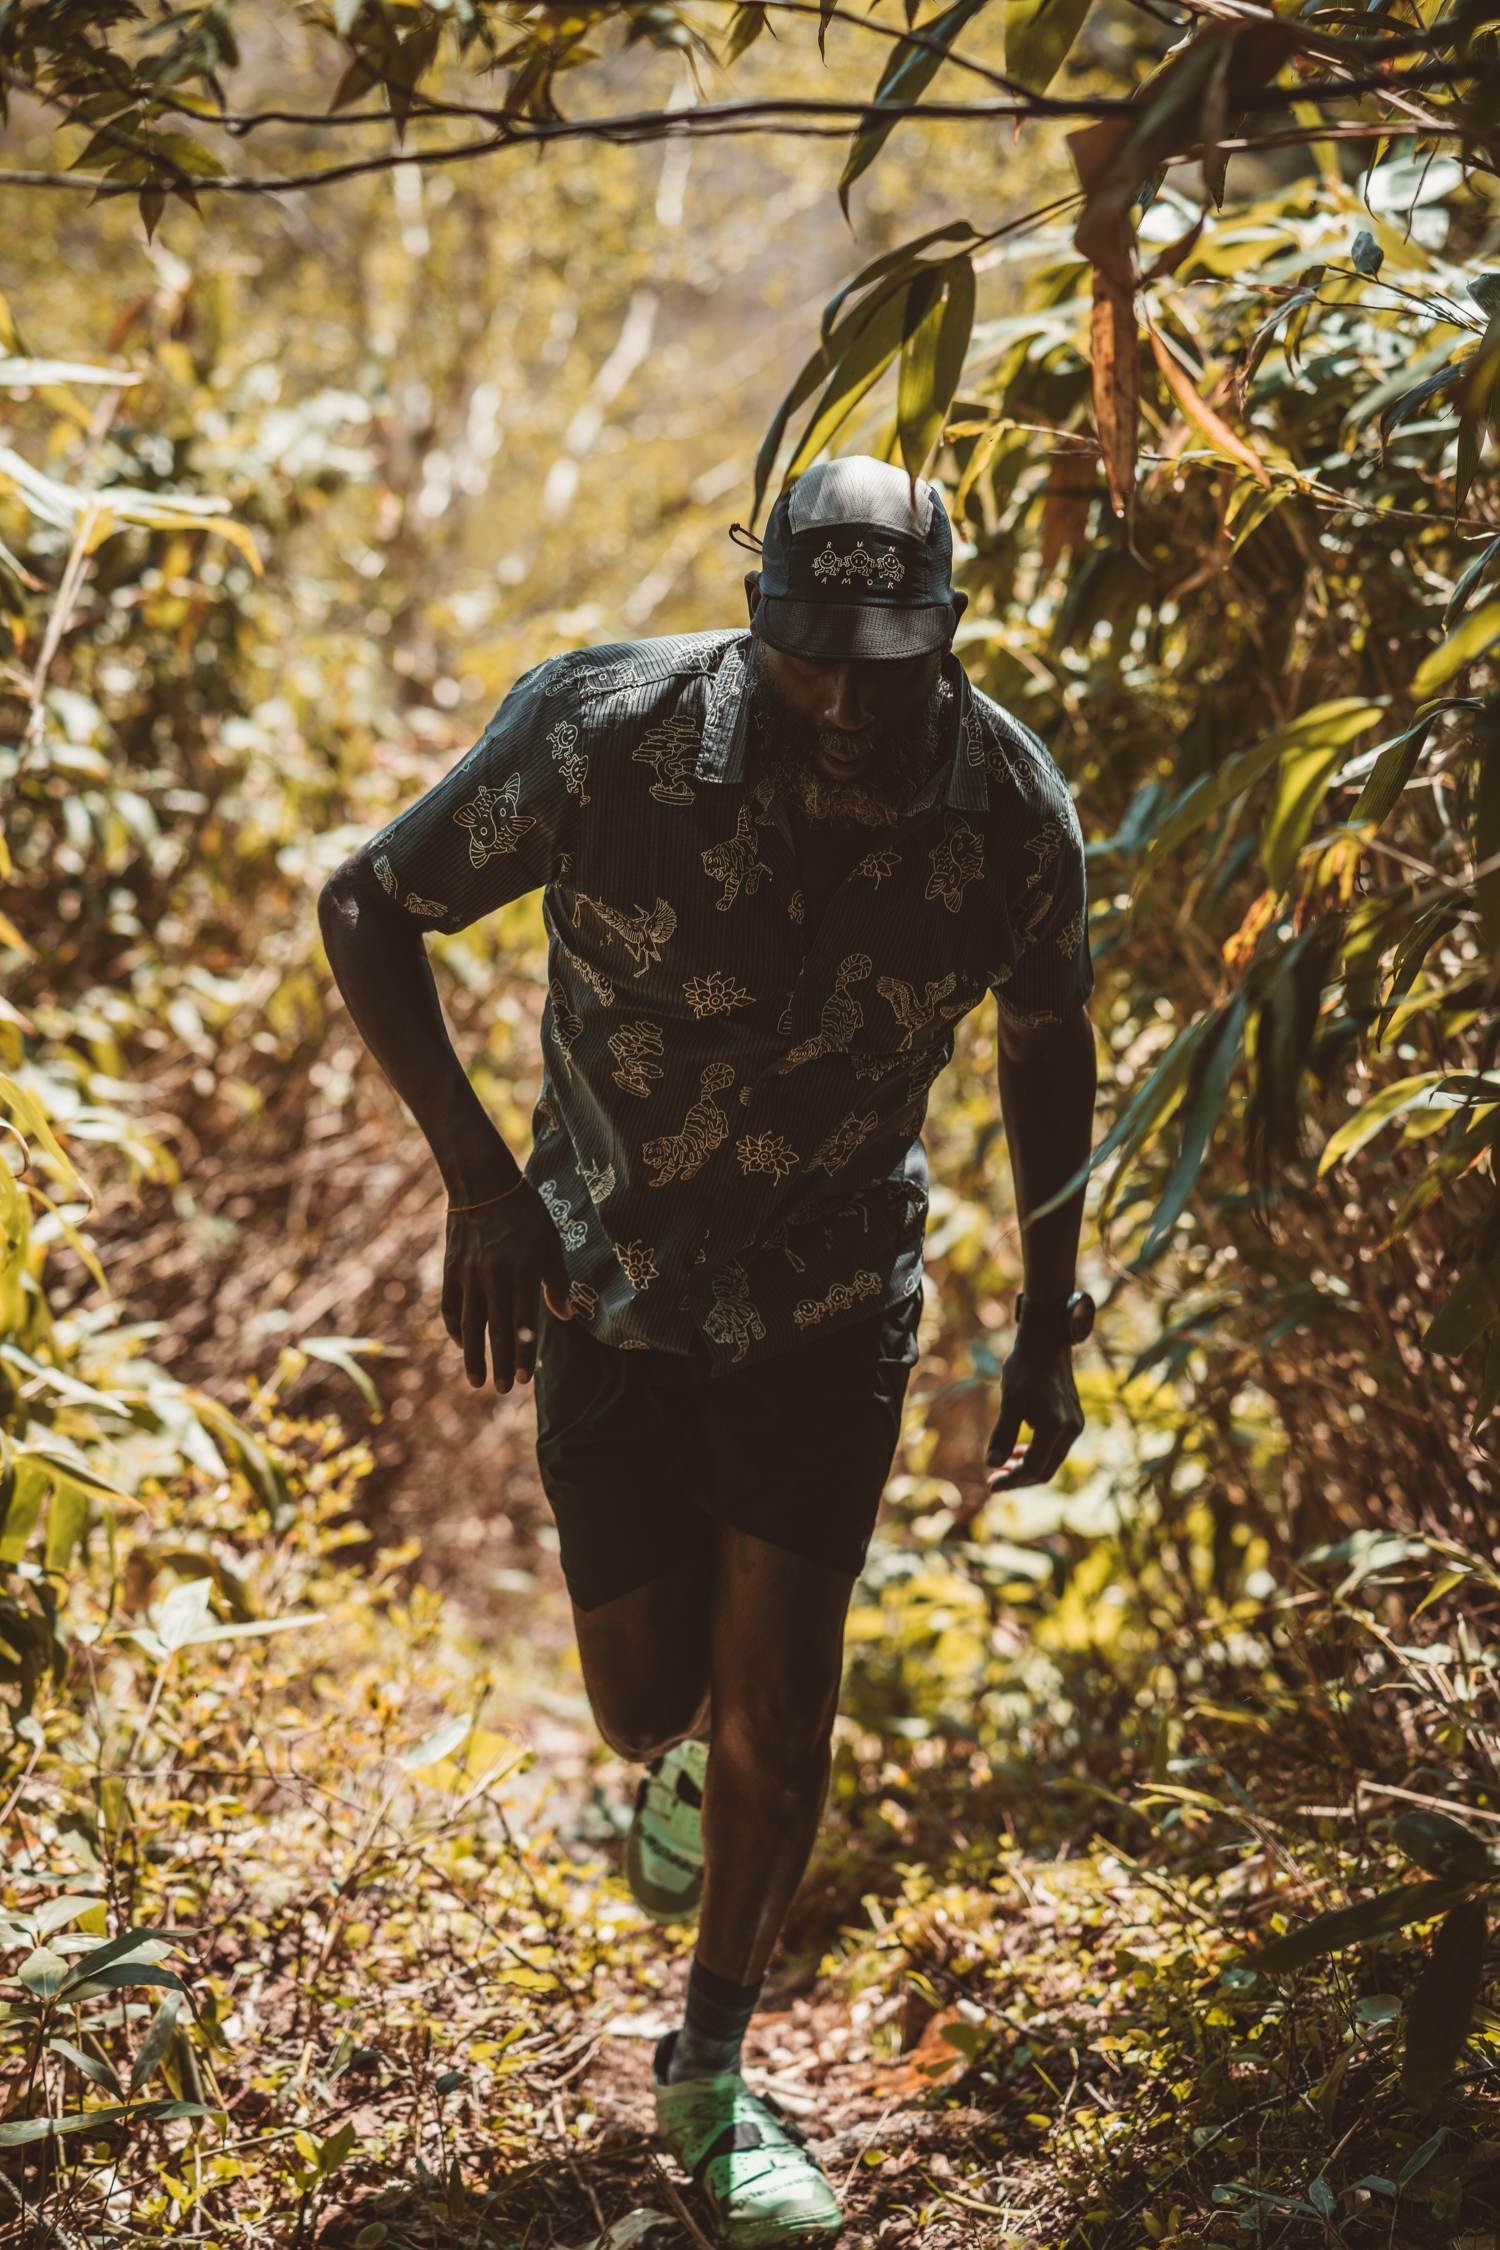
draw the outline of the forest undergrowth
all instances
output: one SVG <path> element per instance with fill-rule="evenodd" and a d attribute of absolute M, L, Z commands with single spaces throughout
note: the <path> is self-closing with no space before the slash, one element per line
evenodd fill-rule
<path fill-rule="evenodd" d="M 1474 371 L 1498 382 L 1494 203 L 1413 136 L 1356 188 L 1334 151 L 1203 218 L 1168 186 L 1137 214 L 1162 253 L 1134 366 L 1145 439 L 1128 524 L 1115 517 L 1096 433 L 1092 270 L 1061 229 L 1036 229 L 987 259 L 957 401 L 918 400 L 965 555 L 964 661 L 1048 741 L 1076 791 L 1088 841 L 1103 1115 L 1084 1266 L 1104 1315 L 1079 1371 L 1090 1431 L 1053 1490 L 991 1506 L 962 1538 L 1019 1267 L 987 1015 L 970 1018 L 928 1117 L 934 1185 L 922 1351 L 885 1516 L 853 1609 L 828 1819 L 747 2053 L 846 2193 L 849 2244 L 1494 2250 L 1500 2239 L 1500 2009 L 1485 1907 L 1500 1874 L 1500 1594 L 1493 1414 L 1500 1388 L 1494 957 L 1500 937 L 1495 448 Z M 156 247 L 145 291 L 103 275 L 124 254 L 112 214 L 9 245 L 0 490 L 5 819 L 0 1185 L 1 2241 L 611 2249 L 704 2242 L 705 2206 L 652 2145 L 648 2059 L 682 1989 L 687 1937 L 642 1925 L 619 1876 L 629 1777 L 575 1724 L 569 1759 L 537 1761 L 542 1704 L 578 1710 L 541 1574 L 513 1570 L 532 1655 L 483 1639 L 376 1495 L 423 1444 L 455 1476 L 420 1151 L 339 1021 L 309 911 L 321 872 L 438 772 L 518 665 L 556 648 L 724 622 L 733 579 L 702 558 L 750 474 L 756 408 L 709 379 L 729 346 L 704 309 L 725 275 L 758 274 L 768 314 L 807 279 L 756 269 L 722 171 L 700 236 L 647 241 L 633 151 L 558 156 L 508 234 L 469 187 L 405 189 L 396 233 L 362 182 L 315 238 L 282 212 Z M 547 966 L 534 901 L 431 949 L 444 1000 L 496 1120 L 524 1148 Z M 513 527 L 594 425 L 614 450 L 584 569 L 565 504 L 524 554 Z M 931 291 L 891 233 L 917 206 L 922 137 L 903 127 L 906 194 L 878 206 L 868 289 Z M 894 454 L 912 394 L 893 380 L 840 438 Z M 41 334 L 86 249 L 107 319 Z M 701 396 L 664 415 L 662 383 L 698 353 Z M 785 212 L 809 210 L 818 182 L 788 171 Z"/>

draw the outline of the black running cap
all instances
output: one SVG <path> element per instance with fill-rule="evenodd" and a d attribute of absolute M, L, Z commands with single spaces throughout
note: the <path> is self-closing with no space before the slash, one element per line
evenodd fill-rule
<path fill-rule="evenodd" d="M 932 485 L 872 456 L 853 456 L 814 465 L 775 500 L 761 551 L 760 600 L 751 628 L 755 635 L 787 653 L 813 660 L 899 660 L 947 646 L 968 600 L 951 586 L 952 536 L 943 503 Z"/>

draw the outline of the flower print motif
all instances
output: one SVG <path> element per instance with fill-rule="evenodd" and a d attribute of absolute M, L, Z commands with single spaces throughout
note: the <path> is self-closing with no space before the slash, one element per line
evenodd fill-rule
<path fill-rule="evenodd" d="M 950 913 L 957 914 L 961 907 L 964 888 L 982 874 L 984 858 L 982 838 L 962 817 L 946 820 L 943 840 L 930 851 L 932 870 L 924 895 L 927 900 L 939 899 Z"/>
<path fill-rule="evenodd" d="M 660 1061 L 663 1051 L 662 1035 L 658 1027 L 648 1021 L 623 1025 L 608 1038 L 607 1046 L 619 1065 L 612 1074 L 613 1082 L 638 1099 L 646 1099 L 652 1091 L 652 1082 L 661 1079 L 664 1074 Z"/>
<path fill-rule="evenodd" d="M 803 891 L 799 888 L 793 894 L 788 906 L 789 919 L 800 927 L 805 921 L 805 900 Z"/>
<path fill-rule="evenodd" d="M 736 1155 L 744 1175 L 767 1174 L 778 1182 L 789 1174 L 800 1162 L 797 1153 L 785 1139 L 769 1131 L 743 1135 L 736 1144 Z"/>
<path fill-rule="evenodd" d="M 729 1064 L 708 1064 L 700 1078 L 700 1097 L 689 1109 L 682 1128 L 677 1134 L 659 1136 L 643 1144 L 642 1157 L 658 1174 L 649 1184 L 656 1189 L 678 1178 L 685 1182 L 693 1179 L 728 1135 L 729 1121 L 727 1115 L 712 1098 L 732 1084 L 735 1073 Z"/>
<path fill-rule="evenodd" d="M 538 1192 L 553 1219 L 565 1249 L 576 1250 L 583 1246 L 587 1238 L 587 1226 L 585 1220 L 572 1218 L 570 1207 L 561 1195 L 553 1181 L 539 1183 Z"/>
<path fill-rule="evenodd" d="M 967 762 L 973 768 L 983 768 L 985 764 L 985 749 L 978 715 L 971 704 L 963 719 L 962 730 Z"/>
<path fill-rule="evenodd" d="M 706 850 L 701 856 L 705 871 L 711 879 L 724 885 L 723 894 L 717 902 L 718 911 L 725 911 L 732 906 L 743 887 L 747 895 L 755 895 L 762 877 L 771 878 L 772 870 L 758 858 L 757 824 L 748 805 L 740 805 L 734 836 Z"/>
<path fill-rule="evenodd" d="M 1070 962 L 1076 958 L 1083 940 L 1085 918 L 1083 912 L 1079 910 L 1066 925 L 1057 932 L 1056 940 L 1058 948 L 1064 959 Z"/>
<path fill-rule="evenodd" d="M 694 802 L 696 793 L 689 787 L 686 778 L 696 765 L 699 751 L 699 730 L 696 721 L 687 716 L 674 716 L 649 729 L 632 753 L 633 761 L 652 765 L 656 777 L 649 792 L 654 801 L 665 806 L 684 808 Z"/>
<path fill-rule="evenodd" d="M 408 893 L 405 903 L 405 910 L 416 917 L 436 920 L 445 918 L 450 910 L 444 903 L 424 899 L 413 893 Z"/>
<path fill-rule="evenodd" d="M 778 1036 L 789 1037 L 793 1026 L 793 1013 L 795 997 L 795 988 L 787 995 L 787 1002 L 777 1025 Z"/>
<path fill-rule="evenodd" d="M 754 1004 L 755 996 L 738 984 L 728 971 L 713 971 L 708 976 L 685 981 L 683 990 L 696 1018 L 701 1020 L 719 1015 L 726 1015 L 737 1008 Z"/>
<path fill-rule="evenodd" d="M 749 1277 L 737 1260 L 711 1278 L 715 1302 L 703 1322 L 704 1332 L 715 1343 L 735 1345 L 733 1364 L 741 1362 L 746 1356 L 750 1342 L 765 1340 L 766 1330 L 759 1311 L 749 1299 Z"/>
<path fill-rule="evenodd" d="M 1044 921 L 1053 903 L 1054 892 L 1051 887 L 1041 889 L 1053 871 L 1066 838 L 1066 829 L 1055 816 L 1048 819 L 1040 831 L 1025 841 L 1024 850 L 1035 857 L 1036 864 L 1026 881 L 1026 898 L 1019 918 L 1024 939 L 1031 939 Z"/>
<path fill-rule="evenodd" d="M 819 1033 L 789 1051 L 780 1067 L 785 1070 L 829 1054 L 847 1051 L 864 1021 L 862 1007 L 850 994 L 850 986 L 868 978 L 873 965 L 869 956 L 857 953 L 845 957 L 837 969 L 834 987 L 821 1011 Z"/>
<path fill-rule="evenodd" d="M 558 764 L 565 786 L 569 793 L 577 795 L 581 808 L 591 802 L 585 787 L 588 767 L 588 756 L 577 749 L 578 728 L 569 722 L 561 721 L 546 738 L 554 760 Z"/>
<path fill-rule="evenodd" d="M 617 1260 L 633 1292 L 637 1294 L 644 1294 L 659 1275 L 654 1259 L 654 1246 L 647 1246 L 637 1240 L 627 1244 L 617 1244 L 614 1249 Z"/>
<path fill-rule="evenodd" d="M 878 1124 L 878 1112 L 872 1112 L 861 1118 L 851 1110 L 827 1137 L 809 1163 L 808 1171 L 824 1170 L 831 1175 L 847 1164 Z"/>
<path fill-rule="evenodd" d="M 585 1159 L 580 1161 L 579 1168 L 592 1203 L 597 1210 L 608 1198 L 616 1186 L 616 1173 L 612 1163 L 601 1167 Z"/>
<path fill-rule="evenodd" d="M 583 901 L 625 947 L 635 965 L 634 974 L 638 977 L 644 974 L 647 967 L 660 961 L 662 950 L 672 937 L 677 927 L 676 910 L 659 896 L 652 909 L 637 906 L 632 914 L 585 896 Z"/>
<path fill-rule="evenodd" d="M 578 1315 L 586 1321 L 591 1321 L 597 1312 L 599 1300 L 598 1290 L 580 1281 L 570 1283 L 568 1301 Z"/>
<path fill-rule="evenodd" d="M 802 1300 L 793 1309 L 793 1319 L 799 1330 L 815 1326 L 828 1316 L 849 1310 L 871 1297 L 881 1294 L 882 1284 L 875 1272 L 861 1271 L 855 1274 L 849 1283 L 835 1282 L 821 1300 Z"/>
<path fill-rule="evenodd" d="M 535 1127 L 539 1124 L 545 1132 L 555 1132 L 559 1125 L 558 1115 L 553 1102 L 550 1088 L 545 1083 L 534 1109 L 534 1139 L 537 1137 Z"/>
<path fill-rule="evenodd" d="M 453 815 L 455 823 L 468 830 L 468 854 L 473 868 L 483 868 L 491 857 L 508 855 L 516 850 L 521 838 L 536 825 L 534 818 L 519 814 L 520 773 L 516 772 L 509 777 L 498 793 L 482 784 L 473 799 Z"/>
<path fill-rule="evenodd" d="M 548 986 L 553 1014 L 551 1037 L 563 1060 L 570 1081 L 572 1076 L 572 1049 L 583 1029 L 582 1021 L 572 1009 L 564 986 L 559 978 L 553 978 Z"/>
<path fill-rule="evenodd" d="M 383 854 L 374 860 L 374 871 L 384 891 L 394 901 L 399 899 L 399 883 L 388 857 Z"/>
<path fill-rule="evenodd" d="M 901 854 L 887 848 L 871 851 L 851 870 L 854 877 L 872 880 L 878 890 L 881 881 L 891 876 L 896 866 L 900 864 Z"/>
<path fill-rule="evenodd" d="M 942 981 L 927 981 L 925 1000 L 919 1000 L 912 986 L 903 979 L 883 977 L 877 982 L 877 990 L 888 1002 L 905 1033 L 902 1043 L 903 1049 L 910 1048 L 914 1034 L 930 1023 L 939 1006 L 953 991 L 957 982 L 957 973 L 952 972 Z M 963 1011 L 961 1005 L 955 1009 L 942 1008 L 944 1019 L 950 1019 Z"/>

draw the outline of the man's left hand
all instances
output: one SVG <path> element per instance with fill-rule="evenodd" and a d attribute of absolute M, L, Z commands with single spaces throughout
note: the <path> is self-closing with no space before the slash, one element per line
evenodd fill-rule
<path fill-rule="evenodd" d="M 1085 1425 L 1073 1374 L 1071 1346 L 1065 1341 L 1037 1343 L 1020 1338 L 1002 1368 L 1000 1413 L 987 1449 L 987 1487 L 991 1493 L 1016 1487 L 1046 1483 L 1056 1474 Z M 1019 1441 L 1023 1422 L 1033 1431 L 1030 1443 L 1023 1449 Z"/>

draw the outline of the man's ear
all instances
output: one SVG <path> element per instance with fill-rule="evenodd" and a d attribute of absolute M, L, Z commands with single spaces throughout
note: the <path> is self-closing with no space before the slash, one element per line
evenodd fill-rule
<path fill-rule="evenodd" d="M 744 577 L 744 587 L 749 617 L 753 621 L 761 601 L 760 573 L 756 571 L 747 571 Z"/>
<path fill-rule="evenodd" d="M 954 590 L 950 596 L 954 614 L 955 627 L 969 605 L 969 594 L 961 590 Z"/>

